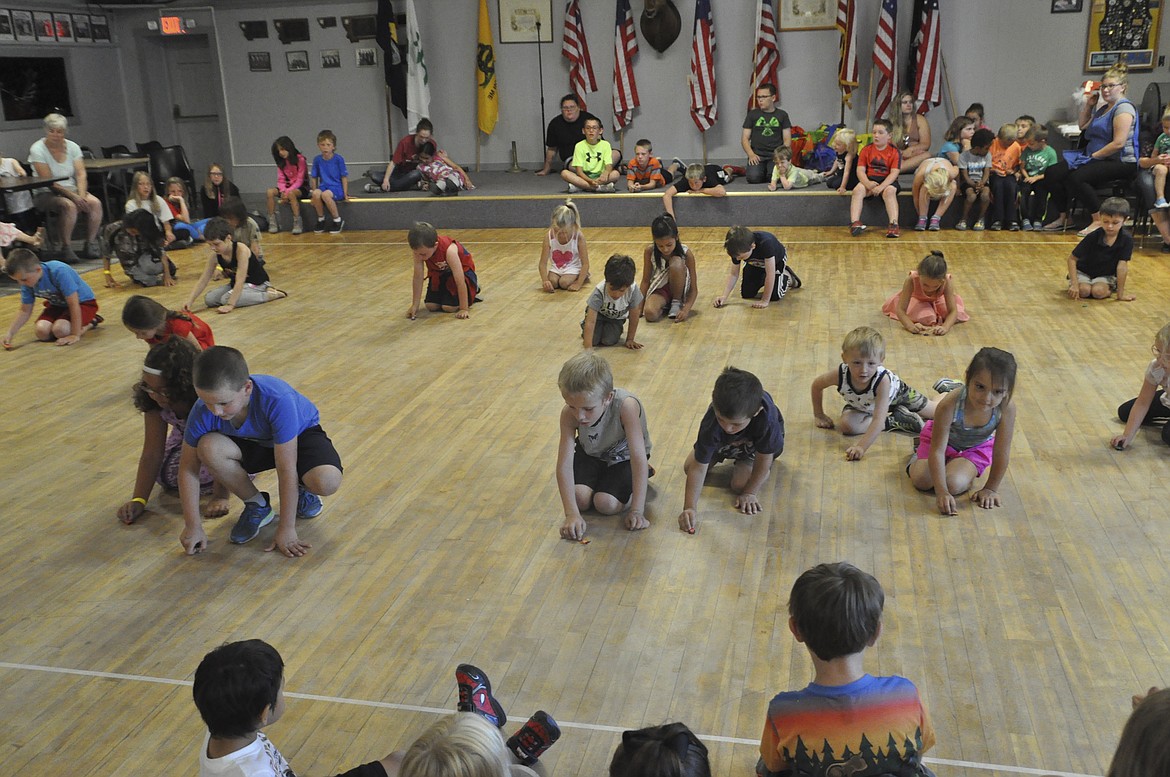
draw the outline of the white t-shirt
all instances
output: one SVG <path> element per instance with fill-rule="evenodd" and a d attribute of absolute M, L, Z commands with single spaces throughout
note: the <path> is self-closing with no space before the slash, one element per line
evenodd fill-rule
<path fill-rule="evenodd" d="M 29 161 L 33 163 L 45 163 L 53 177 L 66 176 L 66 180 L 58 182 L 59 186 L 75 191 L 77 191 L 75 161 L 84 158 L 79 144 L 65 138 L 65 161 L 59 163 L 45 145 L 45 139 L 39 139 L 31 145 L 29 153 Z"/>
<path fill-rule="evenodd" d="M 1170 377 L 1167 370 L 1159 366 L 1157 359 L 1150 362 L 1145 374 L 1145 380 L 1155 386 L 1155 388 L 1162 388 L 1165 392 L 1161 398 L 1162 405 L 1170 408 L 1170 391 L 1166 391 L 1168 381 Z"/>
<path fill-rule="evenodd" d="M 159 195 L 153 194 L 151 202 L 151 211 L 161 222 L 171 222 L 173 219 L 172 212 L 164 200 Z M 141 207 L 137 199 L 132 198 L 127 200 L 125 207 L 125 213 L 128 214 L 140 208 Z"/>
<path fill-rule="evenodd" d="M 263 733 L 258 732 L 256 740 L 247 746 L 221 758 L 215 759 L 207 757 L 207 749 L 210 738 L 210 733 L 205 735 L 200 755 L 200 777 L 295 777 L 291 767 L 280 752 Z"/>

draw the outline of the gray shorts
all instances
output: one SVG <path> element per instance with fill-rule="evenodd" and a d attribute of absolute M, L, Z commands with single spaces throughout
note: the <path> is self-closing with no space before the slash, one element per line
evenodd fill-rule
<path fill-rule="evenodd" d="M 1107 284 L 1112 292 L 1116 292 L 1117 288 L 1117 278 L 1115 275 L 1109 276 L 1101 276 L 1090 278 L 1087 274 L 1077 271 L 1077 279 L 1079 283 L 1092 285 L 1101 284 Z"/>

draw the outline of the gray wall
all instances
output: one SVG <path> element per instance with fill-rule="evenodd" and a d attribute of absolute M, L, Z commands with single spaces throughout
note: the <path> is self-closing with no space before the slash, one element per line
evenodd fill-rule
<path fill-rule="evenodd" d="M 222 64 L 232 144 L 223 156 L 244 191 L 262 191 L 274 178 L 268 148 L 274 137 L 287 133 L 311 157 L 317 130 L 329 126 L 339 135 L 339 148 L 356 175 L 368 163 L 385 160 L 390 152 L 381 68 L 355 68 L 354 50 L 374 43 L 349 44 L 340 27 L 322 31 L 315 17 L 374 12 L 372 0 L 334 3 L 236 1 L 215 3 L 211 32 Z M 943 0 L 943 50 L 958 111 L 976 99 L 986 104 L 988 124 L 994 126 L 1029 112 L 1043 121 L 1070 116 L 1072 91 L 1082 79 L 1089 3 L 1081 14 L 1050 14 L 1050 0 Z M 112 12 L 117 49 L 62 47 L 14 47 L 65 52 L 70 58 L 80 119 L 71 136 L 92 146 L 147 139 L 144 109 L 108 87 L 112 78 L 121 78 L 126 95 L 142 94 L 143 46 L 135 42 L 156 11 Z M 468 167 L 476 157 L 473 67 L 478 0 L 415 0 L 422 22 L 432 96 L 430 114 L 445 150 Z M 683 19 L 683 32 L 673 46 L 660 56 L 639 38 L 641 51 L 634 67 L 643 104 L 626 136 L 627 155 L 636 137 L 650 136 L 659 155 L 697 158 L 702 152 L 702 138 L 690 118 L 687 86 L 693 1 L 675 0 Z M 521 163 L 530 168 L 542 158 L 542 132 L 535 44 L 498 44 L 498 3 L 489 0 L 501 97 L 500 120 L 493 135 L 481 140 L 482 163 L 496 169 L 509 165 L 510 141 L 517 140 Z M 841 116 L 836 74 L 838 36 L 834 30 L 781 32 L 780 103 L 796 123 L 811 128 Z M 753 3 L 748 0 L 715 0 L 720 120 L 705 138 L 711 159 L 740 159 L 740 126 L 746 105 L 754 20 Z M 612 142 L 611 111 L 614 3 L 610 0 L 581 0 L 600 92 L 586 96 L 589 108 L 603 118 Z M 567 66 L 559 51 L 564 0 L 553 0 L 553 43 L 542 44 L 546 120 L 556 114 L 558 98 L 567 90 Z M 858 35 L 862 82 L 846 121 L 863 127 L 878 0 L 858 0 Z M 312 41 L 284 46 L 274 37 L 247 43 L 238 29 L 239 20 L 309 16 Z M 19 156 L 40 130 L 0 128 L 0 147 Z M 1170 72 L 1164 67 L 1131 77 L 1130 97 L 1139 102 L 1147 82 L 1170 81 Z M 247 51 L 270 51 L 274 65 L 272 73 L 249 73 Z M 308 49 L 311 71 L 287 73 L 284 51 Z M 946 103 L 928 114 L 937 143 L 952 114 Z M 905 57 L 912 2 L 902 0 L 899 55 Z M 341 70 L 321 70 L 320 50 L 335 48 L 342 52 Z M 395 110 L 391 132 L 397 138 L 406 132 L 405 119 Z M 1165 50 L 1167 21 L 1163 20 L 1161 38 Z"/>

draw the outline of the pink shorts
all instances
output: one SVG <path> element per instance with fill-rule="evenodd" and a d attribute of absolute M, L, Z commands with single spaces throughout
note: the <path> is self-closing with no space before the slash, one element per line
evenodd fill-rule
<path fill-rule="evenodd" d="M 944 460 L 949 461 L 955 458 L 963 458 L 969 461 L 976 467 L 977 477 L 981 475 L 993 461 L 994 435 L 978 445 L 968 449 L 960 451 L 948 445 L 945 451 Z M 916 453 L 918 459 L 927 459 L 930 453 L 933 425 L 933 420 L 927 420 L 920 434 L 918 447 Z"/>

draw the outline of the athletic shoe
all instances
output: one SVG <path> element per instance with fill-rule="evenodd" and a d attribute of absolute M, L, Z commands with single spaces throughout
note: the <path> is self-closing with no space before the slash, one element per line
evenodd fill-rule
<path fill-rule="evenodd" d="M 888 413 L 885 424 L 885 431 L 900 431 L 915 434 L 920 433 L 924 425 L 923 419 L 917 414 L 904 405 L 895 405 Z"/>
<path fill-rule="evenodd" d="M 438 182 L 431 182 L 428 187 L 429 192 L 434 196 L 442 196 L 443 192 L 443 188 L 439 186 Z"/>
<path fill-rule="evenodd" d="M 867 228 L 861 221 L 854 221 L 850 226 L 851 235 L 854 237 L 860 237 Z"/>
<path fill-rule="evenodd" d="M 929 223 L 928 230 L 931 231 L 940 231 L 940 222 L 941 220 L 939 216 L 932 216 Z"/>
<path fill-rule="evenodd" d="M 974 231 L 985 231 L 985 226 L 984 222 L 981 218 L 980 220 L 976 221 L 972 229 Z"/>
<path fill-rule="evenodd" d="M 1033 231 L 1033 226 L 1032 222 L 1028 219 L 1024 219 L 1022 222 L 1022 230 L 1026 232 Z"/>
<path fill-rule="evenodd" d="M 100 324 L 104 322 L 104 318 L 99 314 L 95 314 L 89 325 L 90 330 L 96 329 Z"/>
<path fill-rule="evenodd" d="M 1021 228 L 1019 223 L 1012 221 L 1009 226 L 1009 231 L 1014 232 L 1020 231 Z"/>
<path fill-rule="evenodd" d="M 1170 244 L 1163 242 L 1160 249 L 1162 253 L 1170 253 Z"/>
<path fill-rule="evenodd" d="M 365 192 L 371 194 L 378 193 L 382 193 L 381 185 L 371 182 L 363 186 Z"/>
<path fill-rule="evenodd" d="M 302 221 L 301 217 L 298 216 L 294 218 L 293 226 L 290 234 L 297 235 L 302 234 L 304 230 Z"/>
<path fill-rule="evenodd" d="M 966 220 L 960 220 L 955 224 L 955 229 L 959 231 L 963 231 L 967 230 L 968 226 Z"/>
<path fill-rule="evenodd" d="M 459 664 L 455 672 L 459 698 L 457 709 L 462 712 L 476 712 L 501 729 L 506 723 L 507 719 L 503 708 L 492 695 L 490 681 L 482 670 L 470 664 Z"/>
<path fill-rule="evenodd" d="M 962 388 L 963 382 L 948 378 L 941 378 L 933 384 L 934 390 L 939 393 L 947 393 Z"/>
<path fill-rule="evenodd" d="M 244 508 L 230 534 L 230 542 L 237 544 L 244 544 L 257 536 L 261 528 L 273 522 L 274 516 L 268 492 L 260 492 L 266 503 L 262 506 L 249 502 L 245 503 Z"/>
<path fill-rule="evenodd" d="M 575 185 L 570 183 L 568 186 L 568 193 L 580 193 L 582 190 Z"/>
<path fill-rule="evenodd" d="M 329 221 L 324 218 L 318 218 L 313 231 L 318 234 L 326 232 Z"/>
<path fill-rule="evenodd" d="M 996 221 L 991 223 L 990 227 L 990 231 L 1001 231 L 1001 222 Z"/>
<path fill-rule="evenodd" d="M 802 281 L 792 269 L 787 265 L 781 275 L 787 277 L 787 289 L 797 289 L 802 287 Z"/>
<path fill-rule="evenodd" d="M 296 517 L 302 519 L 311 519 L 320 515 L 323 510 L 323 503 L 320 497 L 307 490 L 305 486 L 298 484 L 298 496 Z"/>
<path fill-rule="evenodd" d="M 535 712 L 528 721 L 507 740 L 507 747 L 523 766 L 533 766 L 541 755 L 545 752 L 560 738 L 561 732 L 555 720 L 544 710 Z"/>
<path fill-rule="evenodd" d="M 269 223 L 268 228 L 268 232 L 271 234 L 275 234 L 279 232 L 279 226 L 277 222 L 277 218 L 275 213 L 268 213 L 268 220 Z"/>
<path fill-rule="evenodd" d="M 681 308 L 681 300 L 676 299 L 671 301 L 668 316 L 668 318 L 673 319 L 677 318 L 677 316 Z"/>
<path fill-rule="evenodd" d="M 926 231 L 927 223 L 927 217 L 919 217 L 914 227 L 915 231 Z"/>
<path fill-rule="evenodd" d="M 333 220 L 329 231 L 334 234 L 340 234 L 344 228 L 345 222 L 343 218 L 338 218 Z"/>
<path fill-rule="evenodd" d="M 616 188 L 614 182 L 610 182 L 600 186 L 598 191 L 609 193 L 616 193 Z"/>
<path fill-rule="evenodd" d="M 1157 209 L 1163 209 L 1170 208 L 1170 203 L 1164 198 L 1159 198 L 1154 201 L 1153 207 Z"/>
<path fill-rule="evenodd" d="M 680 177 L 684 174 L 687 166 L 685 162 L 679 158 L 676 157 L 671 160 L 671 166 L 677 165 L 679 169 L 678 174 Z"/>
<path fill-rule="evenodd" d="M 900 229 L 899 225 L 895 223 L 890 223 L 887 228 L 886 238 L 900 238 Z"/>

